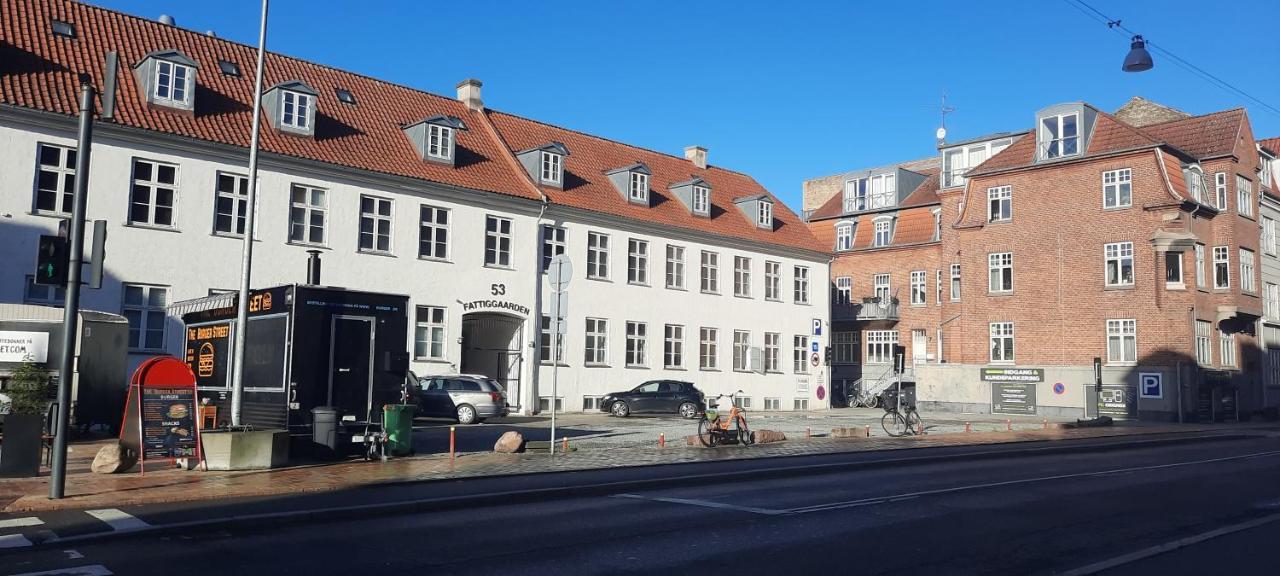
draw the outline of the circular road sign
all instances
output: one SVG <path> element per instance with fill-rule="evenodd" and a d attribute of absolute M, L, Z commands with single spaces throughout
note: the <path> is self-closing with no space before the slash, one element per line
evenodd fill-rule
<path fill-rule="evenodd" d="M 563 291 L 568 285 L 572 277 L 573 270 L 571 262 L 567 255 L 560 254 L 553 257 L 548 264 L 546 277 L 549 285 L 554 291 Z"/>
<path fill-rule="evenodd" d="M 818 354 L 816 353 L 812 353 L 810 361 L 813 366 L 818 366 L 820 362 L 820 358 Z"/>
<path fill-rule="evenodd" d="M 1053 388 L 1053 392 L 1058 395 L 1064 394 L 1065 390 L 1065 385 L 1060 382 L 1054 384 Z"/>

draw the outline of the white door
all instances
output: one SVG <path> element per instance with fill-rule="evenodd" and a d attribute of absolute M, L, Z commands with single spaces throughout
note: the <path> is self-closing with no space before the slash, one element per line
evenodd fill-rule
<path fill-rule="evenodd" d="M 912 332 L 912 357 L 913 363 L 924 363 L 927 359 L 927 349 L 928 345 L 926 331 L 922 329 L 914 329 Z"/>

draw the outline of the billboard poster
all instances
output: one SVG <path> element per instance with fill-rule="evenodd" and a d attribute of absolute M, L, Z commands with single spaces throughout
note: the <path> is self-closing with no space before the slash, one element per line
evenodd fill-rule
<path fill-rule="evenodd" d="M 992 396 L 992 412 L 1000 414 L 1011 414 L 1032 415 L 1036 414 L 1036 385 L 1030 383 L 991 382 Z"/>

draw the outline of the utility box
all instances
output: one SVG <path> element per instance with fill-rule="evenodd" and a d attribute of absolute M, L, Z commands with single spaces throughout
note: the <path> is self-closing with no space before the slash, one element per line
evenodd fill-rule
<path fill-rule="evenodd" d="M 104 425 L 117 433 L 128 385 L 127 363 L 129 326 L 127 319 L 120 315 L 81 309 L 80 313 L 75 348 L 74 372 L 71 376 L 71 407 L 70 422 L 74 430 L 86 431 L 92 425 Z M 55 307 L 19 304 L 0 304 L 0 395 L 12 370 L 27 362 L 32 362 L 42 367 L 58 382 L 62 376 L 59 372 L 62 358 L 63 321 L 64 309 Z"/>

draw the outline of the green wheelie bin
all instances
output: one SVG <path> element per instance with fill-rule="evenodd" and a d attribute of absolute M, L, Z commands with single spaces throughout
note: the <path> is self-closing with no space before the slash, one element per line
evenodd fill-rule
<path fill-rule="evenodd" d="M 406 456 L 414 453 L 413 444 L 413 421 L 417 406 L 412 404 L 386 404 L 384 408 L 384 416 L 383 425 L 388 437 L 388 446 L 390 453 L 394 456 Z"/>

